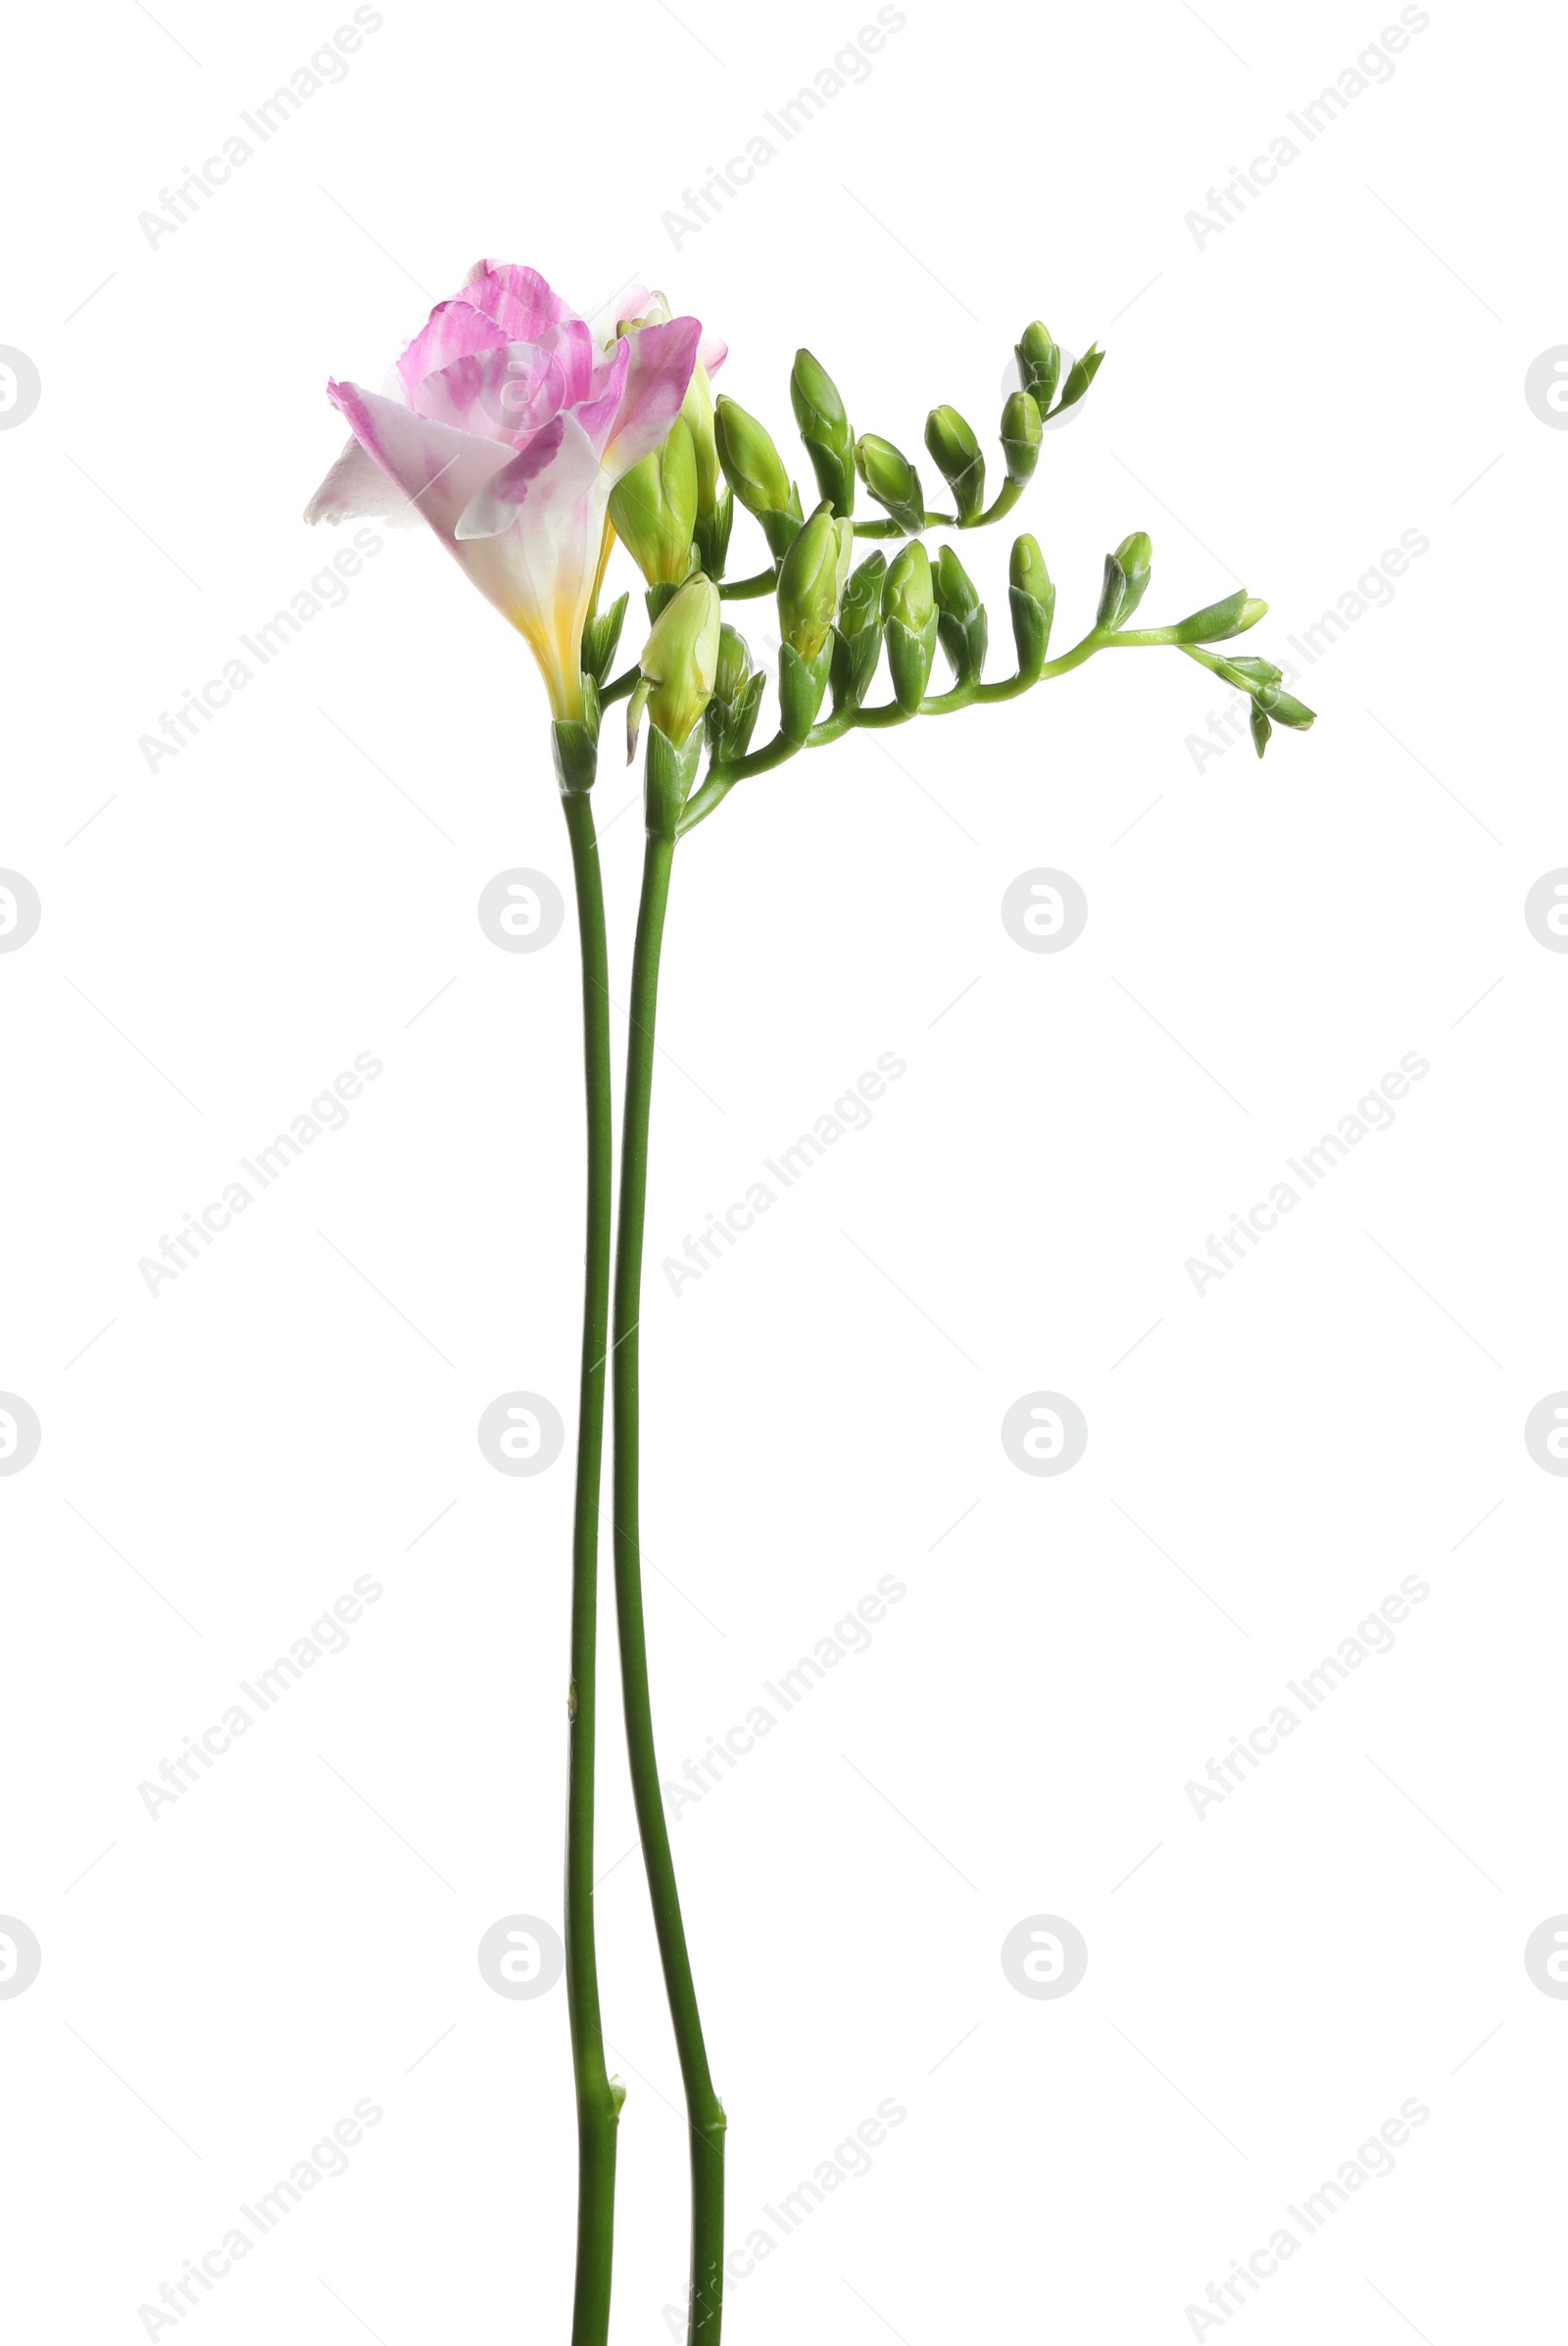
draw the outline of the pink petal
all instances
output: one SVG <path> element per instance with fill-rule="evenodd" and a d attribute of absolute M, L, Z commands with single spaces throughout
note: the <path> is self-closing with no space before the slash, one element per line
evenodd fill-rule
<path fill-rule="evenodd" d="M 417 414 L 466 432 L 515 446 L 558 414 L 565 403 L 565 371 L 559 358 L 526 343 L 509 343 L 464 356 L 421 381 L 413 394 Z"/>
<path fill-rule="evenodd" d="M 543 341 L 549 328 L 572 319 L 575 315 L 537 270 L 516 265 L 482 260 L 474 265 L 462 290 L 462 299 L 476 307 L 503 328 L 507 341 Z"/>
<path fill-rule="evenodd" d="M 399 485 L 383 471 L 357 439 L 351 439 L 314 495 L 303 515 L 308 524 L 325 521 L 335 524 L 351 518 L 373 518 L 397 525 L 416 525 L 420 513 Z"/>
<path fill-rule="evenodd" d="M 699 344 L 698 361 L 710 377 L 718 370 L 727 355 L 727 344 L 715 336 L 708 336 Z"/>
<path fill-rule="evenodd" d="M 461 298 L 439 304 L 431 311 L 427 323 L 409 344 L 398 362 L 398 374 L 411 403 L 417 387 L 426 377 L 466 356 L 504 345 L 509 337 L 483 311 Z"/>
<path fill-rule="evenodd" d="M 621 338 L 596 367 L 593 396 L 575 408 L 576 417 L 594 447 L 597 456 L 602 457 L 621 411 L 632 364 L 632 336 Z"/>
<path fill-rule="evenodd" d="M 509 445 L 455 430 L 440 422 L 418 417 L 395 401 L 349 383 L 328 384 L 328 396 L 349 424 L 362 448 L 403 498 L 454 551 L 457 518 L 486 479 L 509 461 L 514 452 Z M 334 477 L 330 473 L 317 499 L 318 505 Z"/>
<path fill-rule="evenodd" d="M 696 361 L 701 329 L 698 319 L 687 317 L 633 331 L 623 339 L 630 352 L 630 365 L 619 412 L 604 450 L 603 461 L 613 480 L 662 443 L 683 403 Z"/>

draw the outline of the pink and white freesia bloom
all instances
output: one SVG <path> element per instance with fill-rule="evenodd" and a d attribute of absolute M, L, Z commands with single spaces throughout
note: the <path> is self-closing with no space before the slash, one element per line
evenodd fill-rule
<path fill-rule="evenodd" d="M 556 718 L 581 715 L 581 640 L 612 540 L 607 512 L 610 493 L 622 474 L 664 441 L 700 360 L 711 373 L 725 354 L 691 317 L 670 318 L 662 298 L 634 285 L 591 321 L 575 315 L 535 269 L 481 260 L 454 298 L 438 304 L 404 352 L 383 393 L 331 380 L 327 394 L 355 434 L 306 509 L 308 522 L 371 516 L 393 522 L 422 517 L 492 604 L 523 634 L 541 667 Z"/>

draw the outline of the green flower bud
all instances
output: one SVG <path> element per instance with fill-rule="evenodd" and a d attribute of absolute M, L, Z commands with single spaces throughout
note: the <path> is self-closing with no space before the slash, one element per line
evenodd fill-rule
<path fill-rule="evenodd" d="M 720 488 L 719 467 L 715 432 L 715 409 L 710 381 L 706 369 L 697 363 L 679 414 L 692 435 L 696 464 L 698 497 L 697 509 L 699 516 L 710 517 L 716 512 Z"/>
<path fill-rule="evenodd" d="M 894 444 L 873 434 L 862 434 L 855 443 L 855 464 L 871 497 L 893 516 L 909 535 L 917 535 L 924 526 L 923 494 L 916 469 Z"/>
<path fill-rule="evenodd" d="M 1037 465 L 1043 431 L 1040 408 L 1035 398 L 1027 390 L 1010 394 L 1004 408 L 1000 432 L 1008 480 L 1021 485 L 1030 479 Z"/>
<path fill-rule="evenodd" d="M 943 547 L 934 569 L 934 595 L 939 617 L 939 635 L 959 683 L 973 682 L 981 675 L 988 644 L 988 619 L 975 587 L 951 547 Z"/>
<path fill-rule="evenodd" d="M 817 441 L 837 455 L 850 454 L 854 437 L 841 396 L 835 384 L 808 350 L 798 350 L 791 378 L 791 401 L 802 438 Z"/>
<path fill-rule="evenodd" d="M 850 525 L 837 523 L 825 499 L 798 531 L 781 562 L 777 592 L 781 637 L 807 661 L 814 660 L 827 639 L 837 606 L 840 586 L 849 562 L 843 535 Z"/>
<path fill-rule="evenodd" d="M 643 459 L 619 479 L 610 496 L 610 519 L 650 585 L 681 581 L 688 571 L 699 499 L 699 469 L 695 437 L 683 415 L 677 415 L 662 447 Z"/>
<path fill-rule="evenodd" d="M 1259 658 L 1248 657 L 1238 657 L 1229 660 L 1228 665 L 1237 670 L 1255 683 L 1270 687 L 1280 684 L 1283 678 L 1283 669 Z"/>
<path fill-rule="evenodd" d="M 733 762 L 744 757 L 752 739 L 767 678 L 763 671 L 753 670 L 748 647 L 735 629 L 726 624 L 721 627 L 713 694 L 707 710 L 707 736 L 711 758 L 718 763 Z"/>
<path fill-rule="evenodd" d="M 878 624 L 881 618 L 883 589 L 888 567 L 885 556 L 876 550 L 853 569 L 845 586 L 836 624 L 846 637 L 858 635 Z"/>
<path fill-rule="evenodd" d="M 792 488 L 775 446 L 765 428 L 733 400 L 721 395 L 715 403 L 715 441 L 719 461 L 737 500 L 757 516 L 769 512 L 789 512 Z"/>
<path fill-rule="evenodd" d="M 1031 535 L 1022 535 L 1014 542 L 1009 562 L 1009 603 L 1020 673 L 1031 679 L 1038 677 L 1048 649 L 1056 592 L 1037 542 Z"/>
<path fill-rule="evenodd" d="M 1014 541 L 1009 562 L 1009 583 L 1048 608 L 1054 607 L 1055 590 L 1037 540 L 1032 535 L 1022 534 Z"/>
<path fill-rule="evenodd" d="M 1022 390 L 1034 397 L 1042 416 L 1048 411 L 1055 391 L 1060 369 L 1060 350 L 1042 322 L 1036 320 L 1026 328 L 1015 349 Z"/>
<path fill-rule="evenodd" d="M 882 595 L 882 613 L 885 620 L 898 619 L 918 636 L 935 613 L 935 601 L 930 562 L 924 546 L 917 541 L 901 550 L 888 569 Z"/>
<path fill-rule="evenodd" d="M 1251 597 L 1244 589 L 1178 621 L 1172 633 L 1172 641 L 1181 644 L 1202 644 L 1222 641 L 1246 631 L 1265 615 L 1268 606 Z"/>
<path fill-rule="evenodd" d="M 974 433 L 963 417 L 951 406 L 944 405 L 930 411 L 925 429 L 925 446 L 954 494 L 958 521 L 971 522 L 984 508 L 985 464 Z"/>
<path fill-rule="evenodd" d="M 628 709 L 628 742 L 634 748 L 637 723 L 644 704 L 657 727 L 677 750 L 683 747 L 704 714 L 715 686 L 720 639 L 721 611 L 717 586 L 706 574 L 698 573 L 666 605 L 651 631 L 639 663 L 643 674 Z"/>
<path fill-rule="evenodd" d="M 938 622 L 930 562 L 923 545 L 917 540 L 903 549 L 888 569 L 881 599 L 891 677 L 898 707 L 908 715 L 917 711 L 929 680 L 937 643 Z"/>
<path fill-rule="evenodd" d="M 714 672 L 713 701 L 720 704 L 734 703 L 753 672 L 749 648 L 736 629 L 724 622 L 720 629 L 719 649 Z"/>
<path fill-rule="evenodd" d="M 1266 688 L 1259 698 L 1273 722 L 1294 730 L 1308 730 L 1315 720 L 1316 712 L 1289 694 Z"/>
<path fill-rule="evenodd" d="M 608 611 L 597 613 L 585 623 L 583 634 L 582 664 L 584 673 L 592 676 L 596 683 L 603 684 L 607 679 L 618 642 L 629 597 L 624 591 Z"/>
<path fill-rule="evenodd" d="M 1124 593 L 1115 624 L 1123 626 L 1132 615 L 1147 590 L 1151 574 L 1152 543 L 1146 532 L 1135 532 L 1128 536 L 1117 549 L 1115 558 L 1123 574 Z"/>
<path fill-rule="evenodd" d="M 881 601 L 887 566 L 885 557 L 877 550 L 854 569 L 845 585 L 835 624 L 835 642 L 831 675 L 836 705 L 860 706 L 874 676 L 880 657 L 882 637 Z"/>
<path fill-rule="evenodd" d="M 809 351 L 803 348 L 797 354 L 791 380 L 791 398 L 797 424 L 810 459 L 819 493 L 831 503 L 836 515 L 848 515 L 853 510 L 855 491 L 853 431 L 837 387 Z"/>

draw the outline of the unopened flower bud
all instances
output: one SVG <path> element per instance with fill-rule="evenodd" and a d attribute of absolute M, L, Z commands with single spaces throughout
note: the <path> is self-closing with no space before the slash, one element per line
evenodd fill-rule
<path fill-rule="evenodd" d="M 1121 606 L 1115 624 L 1126 624 L 1143 598 L 1150 580 L 1152 561 L 1152 541 L 1146 532 L 1134 532 L 1121 542 L 1115 556 L 1125 582 Z"/>
<path fill-rule="evenodd" d="M 835 642 L 831 674 L 836 706 L 845 702 L 859 708 L 875 674 L 882 644 L 881 597 L 887 569 L 886 558 L 876 550 L 851 572 L 843 591 L 835 623 Z"/>
<path fill-rule="evenodd" d="M 1177 622 L 1170 639 L 1179 644 L 1205 644 L 1227 640 L 1249 629 L 1264 616 L 1268 608 L 1265 602 L 1250 597 L 1244 589 Z"/>
<path fill-rule="evenodd" d="M 924 546 L 918 541 L 901 550 L 889 567 L 882 593 L 882 611 L 885 620 L 898 619 L 918 635 L 934 615 L 935 602 L 930 562 Z"/>
<path fill-rule="evenodd" d="M 958 521 L 972 521 L 984 507 L 985 464 L 974 433 L 964 418 L 952 406 L 942 405 L 929 412 L 925 431 L 925 446 L 954 494 Z"/>
<path fill-rule="evenodd" d="M 939 635 L 960 684 L 977 680 L 983 667 L 988 642 L 988 620 L 978 593 L 951 546 L 943 547 L 934 569 L 934 595 L 939 617 Z"/>
<path fill-rule="evenodd" d="M 721 625 L 713 693 L 708 709 L 706 722 L 710 758 L 717 763 L 735 762 L 746 754 L 757 720 L 766 677 L 761 670 L 753 671 L 748 646 L 733 627 Z"/>
<path fill-rule="evenodd" d="M 916 540 L 900 551 L 888 570 L 882 593 L 882 610 L 891 677 L 897 704 L 907 715 L 917 711 L 929 679 L 937 642 L 938 619 L 930 562 L 923 544 Z"/>
<path fill-rule="evenodd" d="M 1036 320 L 1026 328 L 1015 349 L 1022 390 L 1034 397 L 1042 417 L 1048 411 L 1055 391 L 1060 369 L 1060 349 L 1042 322 Z"/>
<path fill-rule="evenodd" d="M 855 444 L 855 464 L 870 495 L 911 535 L 917 535 L 924 525 L 923 494 L 916 469 L 894 444 L 873 434 L 861 434 Z"/>
<path fill-rule="evenodd" d="M 826 640 L 837 608 L 839 592 L 848 564 L 848 553 L 827 500 L 822 501 L 797 533 L 781 562 L 777 592 L 781 637 L 806 660 L 813 660 Z"/>
<path fill-rule="evenodd" d="M 847 515 L 853 511 L 855 488 L 853 430 L 837 386 L 808 350 L 798 350 L 791 379 L 791 400 L 797 423 L 808 452 L 820 495 L 830 501 L 836 515 Z"/>
<path fill-rule="evenodd" d="M 715 431 L 714 402 L 708 373 L 700 362 L 695 365 L 680 413 L 693 438 L 697 482 L 697 510 L 699 516 L 710 517 L 715 513 L 719 495 L 720 479 Z"/>
<path fill-rule="evenodd" d="M 1001 437 L 1008 480 L 1021 485 L 1031 478 L 1037 464 L 1043 433 L 1040 408 L 1034 396 L 1026 390 L 1011 393 L 1005 402 L 1001 422 Z"/>
<path fill-rule="evenodd" d="M 610 496 L 611 520 L 650 585 L 679 582 L 688 570 L 699 499 L 699 471 L 695 438 L 683 415 L 676 417 L 662 447 L 644 458 L 618 480 Z"/>
<path fill-rule="evenodd" d="M 713 581 L 701 572 L 686 583 L 666 605 L 651 632 L 639 662 L 643 677 L 631 704 L 632 710 L 642 699 L 655 724 L 676 749 L 682 748 L 703 716 L 714 689 L 720 641 L 721 615 L 719 593 Z M 629 709 L 628 734 L 633 740 L 635 730 Z"/>
<path fill-rule="evenodd" d="M 754 514 L 790 510 L 791 485 L 773 441 L 763 426 L 729 397 L 719 396 L 715 409 L 715 438 L 718 458 L 736 498 Z"/>
<path fill-rule="evenodd" d="M 1031 535 L 1022 535 L 1014 542 L 1009 562 L 1009 603 L 1020 673 L 1032 680 L 1039 675 L 1048 648 L 1056 593 L 1037 541 Z"/>
<path fill-rule="evenodd" d="M 1250 734 L 1259 759 L 1263 757 L 1272 730 L 1270 720 L 1258 701 L 1254 699 L 1250 709 L 1249 720 Z"/>

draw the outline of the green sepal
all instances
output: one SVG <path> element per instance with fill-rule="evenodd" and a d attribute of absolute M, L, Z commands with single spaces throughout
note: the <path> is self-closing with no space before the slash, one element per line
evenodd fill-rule
<path fill-rule="evenodd" d="M 564 797 L 586 795 L 596 779 L 600 710 L 597 688 L 591 677 L 584 675 L 584 716 L 580 719 L 556 719 L 552 725 L 552 753 L 558 783 Z"/>
<path fill-rule="evenodd" d="M 1116 550 L 1116 559 L 1125 579 L 1124 593 L 1114 625 L 1124 626 L 1135 612 L 1147 590 L 1152 574 L 1152 544 L 1146 532 L 1134 532 L 1122 541 Z"/>
<path fill-rule="evenodd" d="M 646 589 L 645 600 L 650 623 L 656 622 L 688 580 L 703 566 L 696 561 L 694 548 L 685 577 L 678 581 L 654 583 Z"/>
<path fill-rule="evenodd" d="M 856 489 L 856 474 L 852 450 L 837 452 L 820 440 L 803 434 L 804 443 L 809 458 L 820 497 L 829 501 L 835 517 L 847 517 L 853 514 Z"/>
<path fill-rule="evenodd" d="M 583 631 L 582 663 L 583 671 L 601 685 L 606 680 L 617 648 L 629 597 L 624 591 L 610 609 L 587 621 Z"/>
<path fill-rule="evenodd" d="M 929 682 L 938 635 L 938 615 L 934 608 L 921 630 L 917 632 L 897 616 L 887 619 L 884 628 L 891 679 L 896 700 L 901 709 L 911 715 L 917 711 Z"/>
<path fill-rule="evenodd" d="M 695 725 L 685 745 L 678 750 L 655 723 L 649 723 L 644 783 L 646 828 L 650 837 L 673 840 L 695 777 L 704 745 L 703 726 Z"/>
<path fill-rule="evenodd" d="M 1095 623 L 1097 629 L 1107 630 L 1115 628 L 1122 613 L 1128 591 L 1127 577 L 1114 554 L 1108 554 L 1105 558 L 1102 591 Z"/>
<path fill-rule="evenodd" d="M 1258 701 L 1254 699 L 1250 711 L 1250 730 L 1258 758 L 1262 758 L 1272 730 L 1270 719 Z"/>
<path fill-rule="evenodd" d="M 787 643 L 782 646 L 779 657 L 778 687 L 781 731 L 785 739 L 796 745 L 803 744 L 816 718 L 828 686 L 835 639 L 831 629 L 815 656 L 808 661 Z"/>
<path fill-rule="evenodd" d="M 1044 665 L 1051 633 L 1053 611 L 1023 589 L 1011 585 L 1008 589 L 1012 627 L 1020 676 L 1029 683 L 1037 681 Z"/>
<path fill-rule="evenodd" d="M 1090 350 L 1080 359 L 1075 362 L 1068 373 L 1054 415 L 1059 415 L 1082 399 L 1104 361 L 1105 353 L 1092 344 Z"/>
<path fill-rule="evenodd" d="M 745 756 L 755 731 L 767 679 L 765 670 L 760 669 L 749 675 L 731 702 L 710 701 L 706 718 L 710 758 L 713 763 L 735 763 Z"/>
<path fill-rule="evenodd" d="M 979 680 L 988 648 L 988 617 L 975 588 L 951 546 L 944 546 L 933 568 L 933 588 L 937 607 L 940 639 L 960 685 Z"/>
<path fill-rule="evenodd" d="M 720 489 L 712 512 L 705 515 L 700 512 L 694 524 L 694 541 L 702 568 L 716 581 L 723 577 L 735 510 L 733 494 L 726 480 Z"/>
<path fill-rule="evenodd" d="M 798 488 L 792 483 L 789 509 L 763 512 L 756 516 L 761 528 L 775 562 L 781 562 L 804 523 L 804 519 Z"/>

